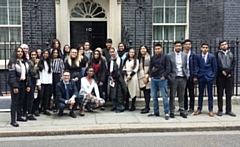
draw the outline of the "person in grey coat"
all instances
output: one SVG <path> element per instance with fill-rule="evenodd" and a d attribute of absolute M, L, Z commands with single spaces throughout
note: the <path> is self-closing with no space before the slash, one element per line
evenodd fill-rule
<path fill-rule="evenodd" d="M 171 64 L 171 71 L 168 77 L 169 82 L 170 86 L 170 118 L 174 118 L 175 117 L 174 113 L 175 105 L 175 101 L 174 101 L 176 93 L 177 91 L 180 114 L 183 118 L 187 118 L 187 116 L 184 109 L 184 94 L 187 80 L 189 76 L 188 74 L 187 61 L 187 54 L 186 54 L 181 51 L 182 49 L 182 45 L 181 41 L 175 41 L 174 44 L 174 51 L 168 54 Z"/>

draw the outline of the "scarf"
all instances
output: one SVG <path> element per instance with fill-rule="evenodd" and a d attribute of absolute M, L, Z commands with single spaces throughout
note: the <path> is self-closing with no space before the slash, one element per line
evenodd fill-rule
<path fill-rule="evenodd" d="M 110 61 L 110 74 L 113 70 L 114 62 L 116 62 L 119 68 L 121 65 L 121 59 L 118 54 L 117 50 L 114 48 L 115 54 L 114 58 L 113 56 L 111 56 Z"/>

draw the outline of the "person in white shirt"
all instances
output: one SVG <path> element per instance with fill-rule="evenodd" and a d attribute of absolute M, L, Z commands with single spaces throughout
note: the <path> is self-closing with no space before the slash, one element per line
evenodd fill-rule
<path fill-rule="evenodd" d="M 82 98 L 82 103 L 80 107 L 80 116 L 84 116 L 84 108 L 87 103 L 90 103 L 95 105 L 95 109 L 96 108 L 100 106 L 104 105 L 105 101 L 103 98 L 100 98 L 98 86 L 96 82 L 93 77 L 94 73 L 94 68 L 90 66 L 86 69 L 85 76 L 81 79 L 81 83 L 85 83 L 83 84 L 81 84 L 81 88 L 79 94 L 83 99 Z"/>
<path fill-rule="evenodd" d="M 46 115 L 50 115 L 52 114 L 48 111 L 47 110 L 49 106 L 49 101 L 52 83 L 52 74 L 51 61 L 50 57 L 49 52 L 48 50 L 44 50 L 42 53 L 42 56 L 40 61 L 38 65 L 39 69 L 40 73 L 39 71 L 41 86 L 41 97 L 39 101 L 37 106 L 39 106 L 40 101 L 42 101 L 43 113 Z"/>

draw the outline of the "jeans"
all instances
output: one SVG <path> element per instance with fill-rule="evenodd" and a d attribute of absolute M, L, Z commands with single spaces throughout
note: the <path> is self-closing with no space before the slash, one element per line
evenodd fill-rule
<path fill-rule="evenodd" d="M 158 97 L 157 93 L 158 89 L 161 93 L 163 101 L 164 109 L 164 114 L 169 113 L 169 103 L 168 99 L 167 86 L 167 81 L 166 79 L 162 80 L 160 79 L 156 79 L 152 78 L 151 81 L 151 97 L 153 98 L 154 114 L 159 113 Z"/>
<path fill-rule="evenodd" d="M 114 99 L 112 99 L 112 102 L 113 108 L 116 108 L 116 100 Z M 122 110 L 126 108 L 124 107 L 123 104 L 119 104 L 119 110 Z"/>

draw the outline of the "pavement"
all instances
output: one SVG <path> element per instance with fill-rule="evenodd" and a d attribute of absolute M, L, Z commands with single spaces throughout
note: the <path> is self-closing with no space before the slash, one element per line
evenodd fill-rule
<path fill-rule="evenodd" d="M 217 108 L 217 104 L 214 100 L 214 109 L 215 117 L 209 117 L 208 114 L 207 105 L 204 105 L 203 109 L 202 114 L 196 116 L 189 114 L 187 119 L 182 118 L 177 111 L 178 105 L 176 104 L 175 118 L 167 120 L 164 119 L 162 103 L 161 101 L 159 102 L 160 106 L 160 117 L 148 117 L 148 114 L 140 114 L 140 109 L 143 107 L 137 107 L 137 110 L 132 112 L 126 111 L 122 113 L 116 113 L 110 111 L 110 107 L 107 107 L 105 111 L 96 110 L 92 113 L 86 111 L 84 117 L 77 115 L 77 118 L 72 118 L 68 115 L 69 111 L 65 109 L 63 117 L 58 117 L 57 113 L 52 112 L 52 116 L 48 116 L 41 114 L 41 117 L 36 117 L 38 121 L 18 122 L 20 127 L 15 128 L 10 125 L 10 112 L 0 112 L 0 137 L 30 136 L 43 136 L 62 135 L 85 134 L 119 133 L 162 132 L 176 132 L 199 131 L 221 131 L 240 130 L 240 98 L 234 98 L 233 103 L 232 110 L 238 117 L 232 117 L 224 114 L 222 117 L 216 116 Z M 75 113 L 79 115 L 79 111 L 76 110 Z M 151 107 L 151 111 L 153 110 Z"/>

